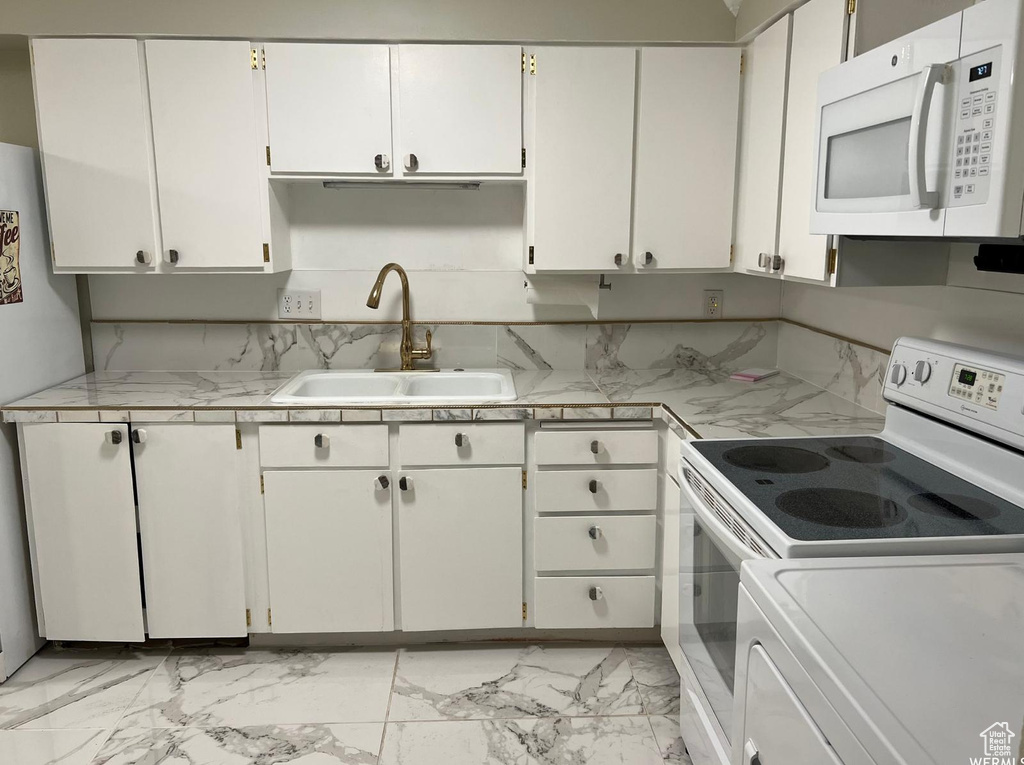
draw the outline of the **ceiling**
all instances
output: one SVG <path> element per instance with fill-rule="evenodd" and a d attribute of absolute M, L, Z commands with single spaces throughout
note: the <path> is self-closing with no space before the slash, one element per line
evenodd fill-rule
<path fill-rule="evenodd" d="M 743 1 L 744 0 L 723 0 L 732 13 L 736 15 Z"/>

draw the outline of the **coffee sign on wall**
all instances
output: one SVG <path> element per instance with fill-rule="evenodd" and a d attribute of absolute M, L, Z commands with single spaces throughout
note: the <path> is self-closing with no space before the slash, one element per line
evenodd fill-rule
<path fill-rule="evenodd" d="M 15 211 L 8 211 L 0 210 L 0 305 L 24 302 L 19 262 L 20 242 L 19 212 Z"/>

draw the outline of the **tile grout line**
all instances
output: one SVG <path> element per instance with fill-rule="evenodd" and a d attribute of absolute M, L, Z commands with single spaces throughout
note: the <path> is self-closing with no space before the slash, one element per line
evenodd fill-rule
<path fill-rule="evenodd" d="M 173 646 L 171 646 L 166 654 L 156 666 L 150 671 L 149 675 L 142 684 L 137 692 L 125 706 L 121 714 L 115 723 L 109 730 L 96 750 L 96 758 L 118 730 L 121 723 L 135 703 L 141 696 L 145 688 L 169 657 L 173 651 Z"/>
<path fill-rule="evenodd" d="M 386 738 L 387 727 L 390 716 L 390 711 L 394 694 L 394 691 L 397 679 L 397 674 L 402 648 L 398 647 L 396 650 L 396 654 L 391 686 L 389 692 L 388 701 L 385 715 L 385 719 L 382 728 L 381 739 L 380 746 L 378 750 L 377 761 L 378 765 L 382 759 L 384 746 Z"/>
<path fill-rule="evenodd" d="M 636 676 L 629 658 L 629 654 L 625 644 L 619 644 L 619 646 L 623 651 L 624 657 L 639 698 L 643 715 L 644 716 L 649 718 L 650 714 L 648 711 L 644 696 L 640 688 L 640 684 Z"/>

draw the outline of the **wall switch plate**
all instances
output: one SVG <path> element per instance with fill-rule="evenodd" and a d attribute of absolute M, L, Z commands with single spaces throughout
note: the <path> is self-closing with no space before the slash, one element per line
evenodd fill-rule
<path fill-rule="evenodd" d="M 704 290 L 703 295 L 703 317 L 706 319 L 721 319 L 723 314 L 724 294 L 724 290 Z"/>
<path fill-rule="evenodd" d="M 278 314 L 280 319 L 293 320 L 321 320 L 321 295 L 319 290 L 306 291 L 283 289 L 278 289 Z"/>

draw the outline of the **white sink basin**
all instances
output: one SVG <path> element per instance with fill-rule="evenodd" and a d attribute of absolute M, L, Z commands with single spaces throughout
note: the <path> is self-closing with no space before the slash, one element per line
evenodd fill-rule
<path fill-rule="evenodd" d="M 300 373 L 286 383 L 271 396 L 270 403 L 288 405 L 389 404 L 437 404 L 511 401 L 517 397 L 511 374 L 508 370 L 442 370 L 434 372 L 309 371 Z"/>

